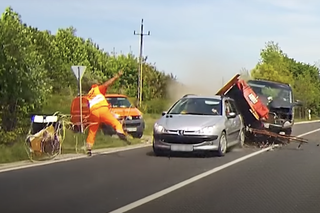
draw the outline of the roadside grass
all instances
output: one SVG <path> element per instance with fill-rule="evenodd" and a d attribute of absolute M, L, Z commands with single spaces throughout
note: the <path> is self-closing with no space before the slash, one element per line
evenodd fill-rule
<path fill-rule="evenodd" d="M 144 134 L 146 135 L 150 135 L 150 136 L 152 135 L 153 127 L 155 123 L 159 118 L 160 120 L 161 115 L 155 114 L 146 114 L 143 116 L 145 120 L 145 130 Z"/>
<path fill-rule="evenodd" d="M 26 160 L 30 160 L 27 153 L 25 147 L 24 139 L 21 138 L 20 142 L 15 144 L 11 146 L 7 146 L 1 145 L 0 148 L 0 163 L 7 163 Z M 62 146 L 62 154 L 67 154 L 74 153 L 85 154 L 83 149 L 81 149 L 85 144 L 87 133 L 82 134 L 78 133 L 74 133 L 70 130 L 66 130 L 66 134 Z M 101 129 L 97 134 L 93 150 L 97 149 L 106 148 L 112 148 L 126 146 L 128 145 L 126 143 L 115 136 L 109 136 L 103 134 Z M 138 139 L 134 139 L 129 137 L 129 141 L 133 144 L 132 145 L 141 143 L 146 141 L 146 138 Z"/>
<path fill-rule="evenodd" d="M 18 162 L 17 161 L 29 160 L 28 156 L 26 152 L 24 141 L 26 138 L 22 137 L 17 141 L 21 141 L 11 146 L 0 145 L 0 163 Z M 87 135 L 87 131 L 83 134 L 78 133 L 74 133 L 70 130 L 66 130 L 66 136 L 62 146 L 62 154 L 75 153 L 85 153 L 81 148 L 84 144 Z M 53 95 L 51 98 L 49 103 L 45 105 L 43 109 L 40 113 L 48 114 L 52 114 L 58 111 L 63 114 L 70 114 L 70 104 L 74 96 L 65 96 Z M 110 148 L 126 146 L 126 143 L 115 136 L 111 137 L 103 134 L 102 130 L 99 130 L 96 139 L 93 149 Z M 152 133 L 153 126 L 156 120 L 160 118 L 162 115 L 148 114 L 144 114 L 143 117 L 145 121 L 145 127 L 144 136 L 150 136 Z M 143 142 L 146 140 L 144 137 L 141 139 L 134 139 L 129 137 L 130 142 L 133 144 L 138 144 Z"/>

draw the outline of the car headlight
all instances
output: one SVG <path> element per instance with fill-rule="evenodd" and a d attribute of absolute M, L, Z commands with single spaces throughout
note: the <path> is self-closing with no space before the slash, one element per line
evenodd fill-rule
<path fill-rule="evenodd" d="M 143 117 L 144 116 L 140 115 L 139 114 L 138 119 L 142 119 Z"/>
<path fill-rule="evenodd" d="M 208 135 L 210 135 L 214 134 L 215 127 L 213 126 L 209 126 L 211 127 L 205 127 L 199 130 L 199 134 Z"/>
<path fill-rule="evenodd" d="M 165 128 L 164 130 L 164 127 L 156 123 L 154 125 L 154 130 L 156 133 L 160 133 L 164 132 Z"/>

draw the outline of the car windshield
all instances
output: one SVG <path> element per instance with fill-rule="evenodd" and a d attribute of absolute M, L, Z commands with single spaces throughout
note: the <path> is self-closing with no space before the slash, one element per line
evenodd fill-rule
<path fill-rule="evenodd" d="M 174 105 L 168 112 L 168 114 L 177 114 L 208 115 L 221 115 L 222 109 L 221 99 L 209 98 L 182 98 L 174 104 Z"/>
<path fill-rule="evenodd" d="M 256 94 L 260 97 L 267 98 L 268 100 L 271 96 L 272 100 L 281 100 L 290 103 L 292 103 L 292 90 L 282 86 L 280 84 L 278 85 L 274 85 L 270 83 L 261 82 L 255 81 L 256 82 L 248 81 L 248 84 Z"/>
<path fill-rule="evenodd" d="M 129 101 L 126 97 L 107 97 L 107 100 L 109 104 L 110 104 L 112 108 L 127 108 L 131 107 L 131 103 Z"/>

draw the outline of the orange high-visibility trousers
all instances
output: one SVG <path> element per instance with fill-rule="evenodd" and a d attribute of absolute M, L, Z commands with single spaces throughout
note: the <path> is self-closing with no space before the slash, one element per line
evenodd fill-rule
<path fill-rule="evenodd" d="M 89 125 L 89 130 L 87 138 L 87 144 L 90 148 L 94 145 L 96 134 L 99 128 L 101 123 L 105 123 L 105 124 L 109 125 L 119 133 L 125 134 L 122 125 L 112 114 L 107 106 L 93 110 L 91 113 L 89 117 L 90 127 Z"/>

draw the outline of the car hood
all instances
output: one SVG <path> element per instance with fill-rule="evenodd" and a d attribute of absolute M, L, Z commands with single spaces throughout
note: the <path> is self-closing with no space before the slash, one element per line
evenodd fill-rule
<path fill-rule="evenodd" d="M 170 130 L 183 130 L 196 131 L 203 127 L 204 127 L 217 124 L 223 120 L 223 116 L 215 116 L 209 115 L 211 116 L 201 115 L 166 115 L 159 119 L 157 123 L 165 128 L 165 129 Z"/>
<path fill-rule="evenodd" d="M 120 115 L 121 116 L 137 116 L 141 115 L 141 112 L 136 108 L 111 108 L 111 111 L 115 113 Z"/>

